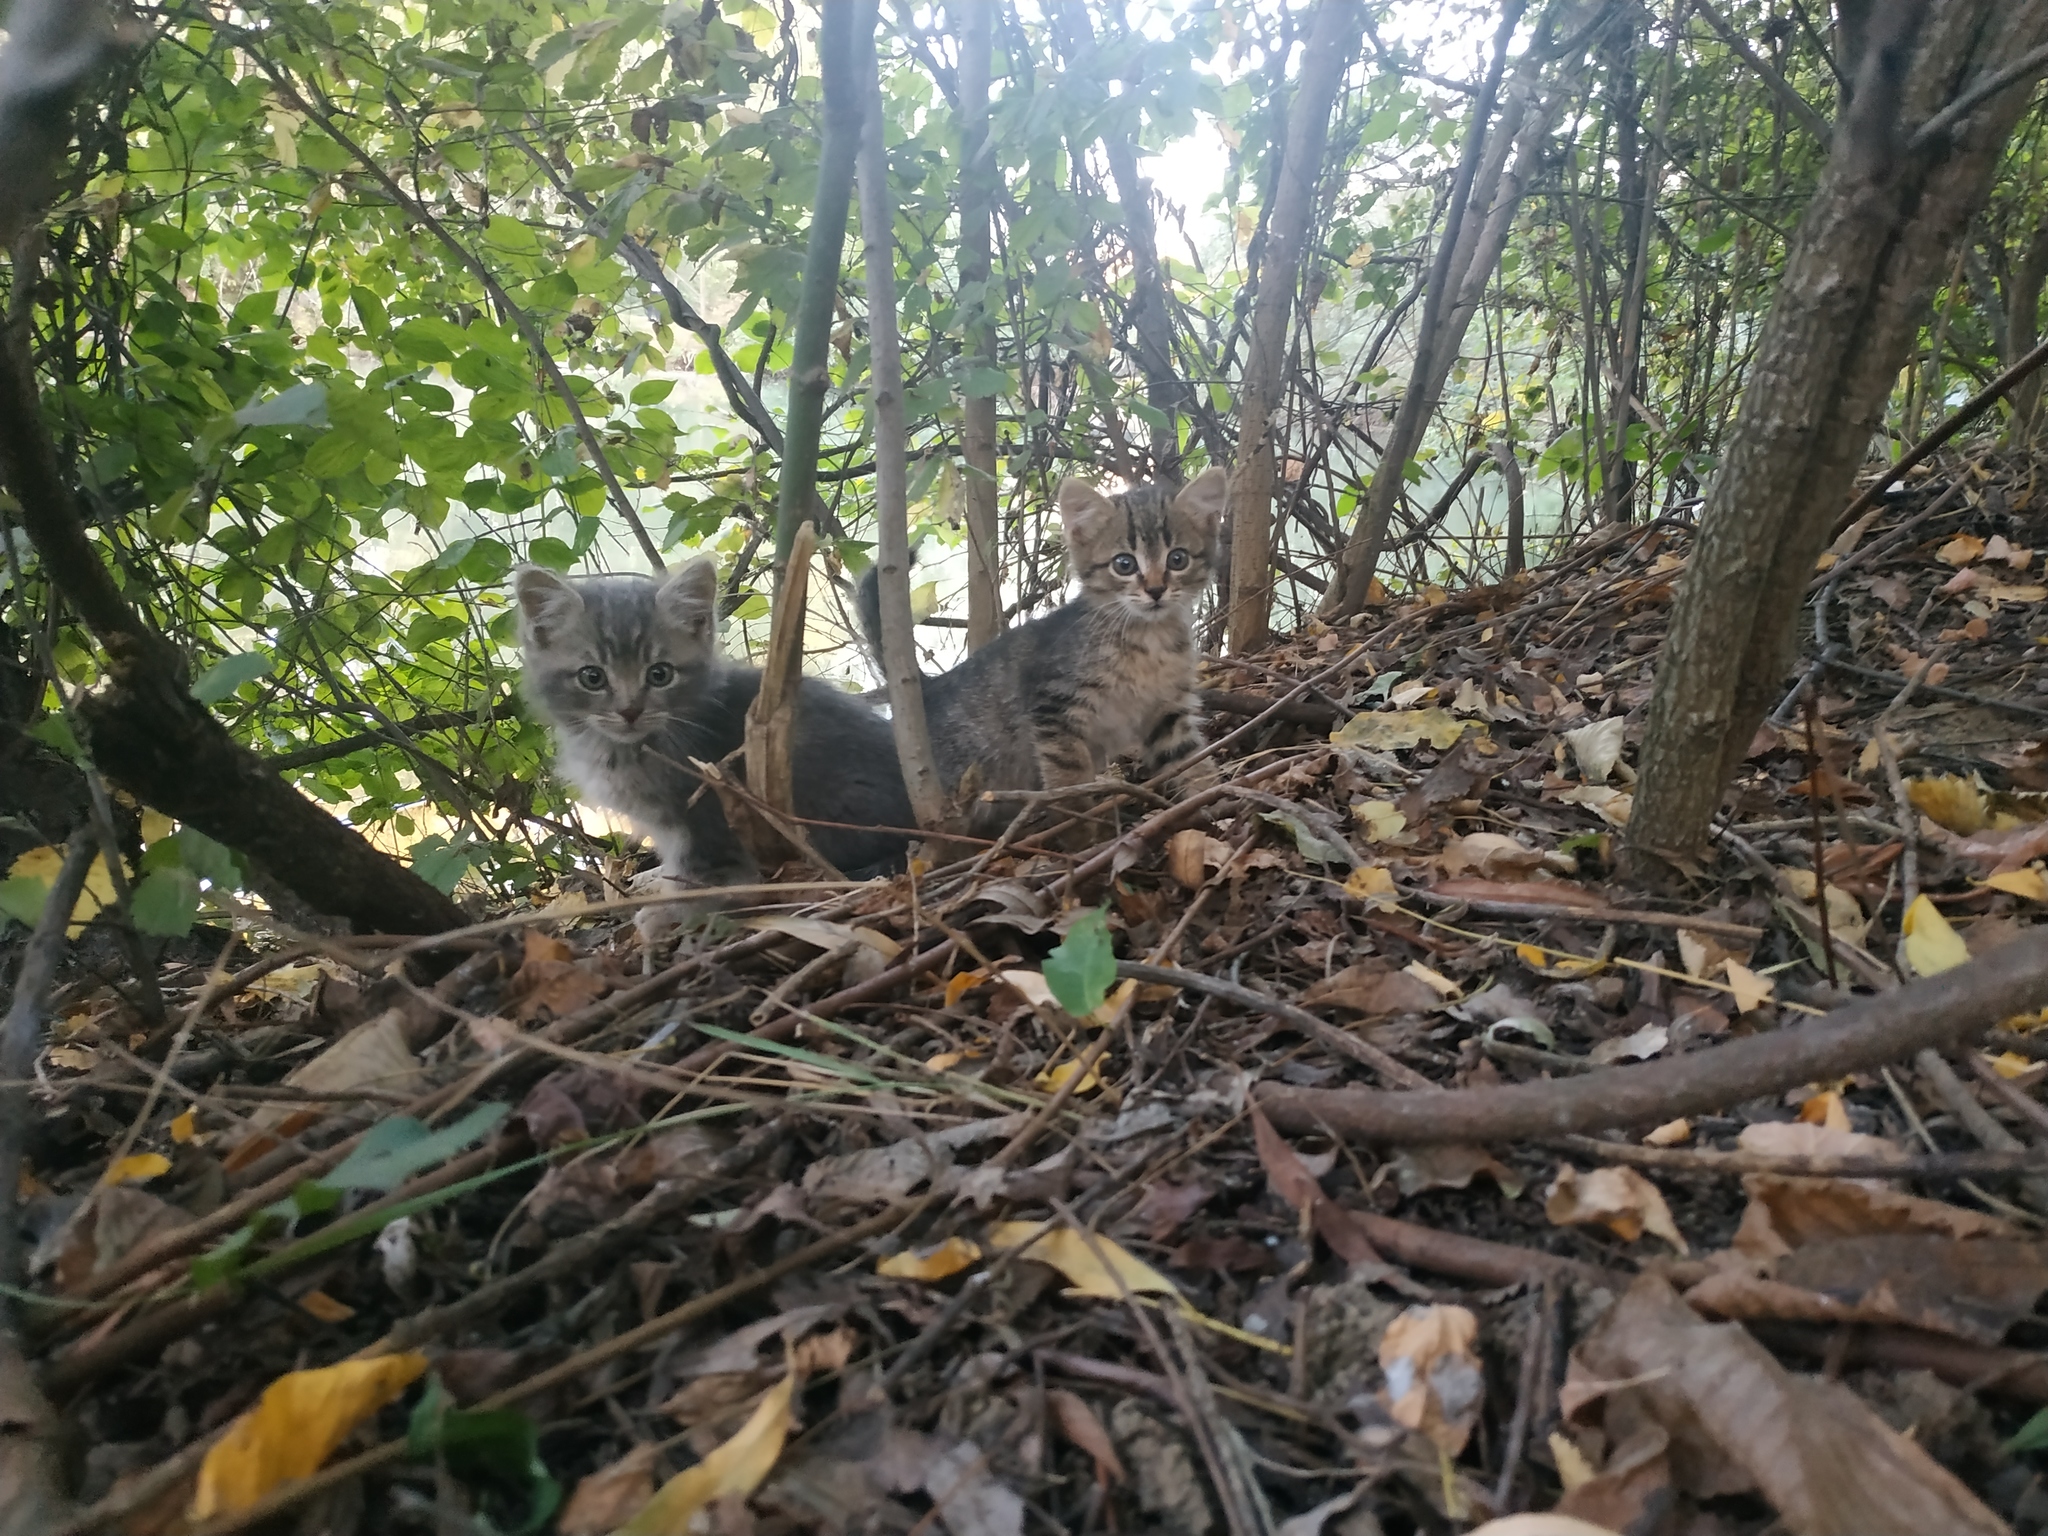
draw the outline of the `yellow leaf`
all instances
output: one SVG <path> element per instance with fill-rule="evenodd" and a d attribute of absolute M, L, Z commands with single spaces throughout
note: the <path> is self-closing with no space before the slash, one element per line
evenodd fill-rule
<path fill-rule="evenodd" d="M 1550 961 L 1548 954 L 1538 946 L 1527 943 L 1516 943 L 1515 950 L 1516 956 L 1533 969 L 1540 970 L 1548 968 Z"/>
<path fill-rule="evenodd" d="M 988 972 L 983 969 L 978 968 L 957 973 L 948 979 L 944 995 L 944 1007 L 950 1009 L 955 1008 L 965 993 L 988 979 Z"/>
<path fill-rule="evenodd" d="M 997 1250 L 1022 1246 L 1022 1257 L 1045 1263 L 1060 1271 L 1079 1295 L 1111 1300 L 1121 1300 L 1126 1292 L 1179 1295 L 1174 1283 L 1105 1237 L 1086 1235 L 1071 1227 L 1050 1227 L 1043 1222 L 1013 1221 L 996 1224 L 988 1234 L 989 1247 Z"/>
<path fill-rule="evenodd" d="M 2009 1051 L 1988 1059 L 1992 1067 L 2001 1077 L 2010 1080 L 2018 1078 L 2030 1070 L 2033 1064 L 2030 1059 L 2016 1052 Z"/>
<path fill-rule="evenodd" d="M 316 1289 L 299 1298 L 299 1307 L 322 1322 L 337 1324 L 355 1316 L 355 1309 Z"/>
<path fill-rule="evenodd" d="M 428 1368 L 424 1354 L 404 1353 L 287 1374 L 270 1384 L 256 1407 L 235 1421 L 206 1455 L 188 1514 L 195 1521 L 250 1508 L 281 1483 L 310 1476 L 359 1424 L 396 1398 Z"/>
<path fill-rule="evenodd" d="M 1413 962 L 1404 968 L 1405 973 L 1422 981 L 1448 1000 L 1460 996 L 1461 989 L 1458 984 L 1434 970 L 1418 962 Z"/>
<path fill-rule="evenodd" d="M 1057 1093 L 1079 1072 L 1081 1063 L 1077 1060 L 1061 1063 L 1037 1074 L 1034 1080 L 1034 1085 L 1046 1092 Z M 1073 1093 L 1084 1094 L 1100 1089 L 1101 1083 L 1098 1074 L 1091 1068 L 1083 1079 L 1074 1085 Z"/>
<path fill-rule="evenodd" d="M 1799 1123 L 1820 1126 L 1828 1130 L 1846 1132 L 1852 1129 L 1841 1093 L 1831 1089 L 1812 1095 L 1802 1102 L 1798 1115 Z"/>
<path fill-rule="evenodd" d="M 1642 1139 L 1648 1145 L 1662 1147 L 1678 1145 L 1690 1139 L 1694 1131 L 1689 1120 L 1681 1118 L 1664 1123 L 1644 1135 Z"/>
<path fill-rule="evenodd" d="M 792 1372 L 769 1391 L 740 1430 L 699 1462 L 666 1483 L 615 1536 L 688 1536 L 697 1516 L 716 1499 L 749 1496 L 764 1481 L 778 1459 L 792 1424 L 791 1404 L 800 1378 Z"/>
<path fill-rule="evenodd" d="M 1912 779 L 1907 782 L 1908 797 L 1915 808 L 1946 829 L 1967 836 L 1983 829 L 1988 820 L 1989 808 L 1983 790 L 1970 780 L 1953 774 Z"/>
<path fill-rule="evenodd" d="M 923 1063 L 927 1070 L 937 1073 L 947 1071 L 969 1057 L 967 1052 L 959 1051 L 949 1051 L 940 1053 L 928 1059 Z"/>
<path fill-rule="evenodd" d="M 81 894 L 72 911 L 67 936 L 75 938 L 99 911 L 113 902 L 115 891 L 103 854 L 95 858 L 88 872 Z M 64 860 L 63 850 L 47 845 L 24 852 L 9 868 L 9 877 L 41 880 L 47 891 L 55 882 Z"/>
<path fill-rule="evenodd" d="M 1553 1432 L 1548 1436 L 1549 1444 L 1562 1486 L 1567 1492 L 1594 1480 L 1598 1474 L 1583 1452 L 1561 1432 Z"/>
<path fill-rule="evenodd" d="M 189 1107 L 170 1122 L 169 1130 L 173 1142 L 180 1145 L 192 1142 L 196 1134 L 195 1121 L 195 1111 Z"/>
<path fill-rule="evenodd" d="M 937 1281 L 966 1269 L 982 1257 L 982 1249 L 970 1240 L 953 1236 L 924 1251 L 908 1251 L 890 1256 L 878 1262 L 877 1273 L 885 1277 Z"/>
<path fill-rule="evenodd" d="M 1630 1167 L 1604 1167 L 1583 1174 L 1568 1164 L 1562 1166 L 1546 1194 L 1545 1213 L 1554 1225 L 1602 1224 L 1629 1242 L 1647 1232 L 1665 1241 L 1681 1255 L 1690 1251 L 1676 1227 L 1660 1191 L 1650 1180 Z"/>
<path fill-rule="evenodd" d="M 1406 828 L 1406 816 L 1388 801 L 1367 799 L 1353 805 L 1352 812 L 1361 825 L 1368 840 L 1375 842 L 1385 842 L 1398 837 Z"/>
<path fill-rule="evenodd" d="M 143 808 L 140 820 L 140 837 L 145 846 L 151 845 L 172 833 L 176 824 L 171 818 L 151 808 Z"/>
<path fill-rule="evenodd" d="M 1775 979 L 1760 976 L 1731 957 L 1724 964 L 1724 974 L 1736 1001 L 1738 1012 L 1748 1012 L 1763 1005 L 1774 993 Z"/>
<path fill-rule="evenodd" d="M 2048 883 L 2039 869 L 2029 866 L 1994 874 L 1981 883 L 1985 886 L 2032 901 L 2048 901 Z"/>
<path fill-rule="evenodd" d="M 1446 750 L 1468 731 L 1481 737 L 1488 734 L 1485 726 L 1477 721 L 1459 720 L 1442 707 L 1426 709 L 1360 713 L 1330 734 L 1333 745 L 1380 750 L 1411 748 L 1425 741 L 1438 750 Z"/>
<path fill-rule="evenodd" d="M 169 1159 L 158 1153 L 142 1153 L 124 1157 L 110 1165 L 100 1181 L 106 1185 L 146 1182 L 167 1172 L 171 1166 Z"/>
<path fill-rule="evenodd" d="M 1902 926 L 1904 954 L 1916 976 L 1930 976 L 1966 963 L 1970 957 L 1964 942 L 1925 894 L 1918 896 L 1905 915 Z"/>
<path fill-rule="evenodd" d="M 1383 866 L 1360 866 L 1352 871 L 1346 881 L 1344 889 L 1347 896 L 1383 907 L 1393 905 L 1396 893 L 1391 871 Z"/>
<path fill-rule="evenodd" d="M 1936 558 L 1942 562 L 1954 566 L 1965 566 L 1981 557 L 1985 549 L 1985 541 L 1977 536 L 1959 533 L 1936 551 Z"/>
<path fill-rule="evenodd" d="M 565 258 L 565 264 L 569 271 L 578 271 L 586 269 L 594 264 L 599 254 L 599 244 L 594 236 L 585 236 L 572 247 Z"/>

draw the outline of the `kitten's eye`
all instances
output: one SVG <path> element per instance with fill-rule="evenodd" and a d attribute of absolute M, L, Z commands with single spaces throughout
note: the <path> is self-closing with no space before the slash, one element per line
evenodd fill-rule
<path fill-rule="evenodd" d="M 1187 549 L 1176 547 L 1169 552 L 1166 562 L 1167 568 L 1171 571 L 1182 571 L 1187 569 L 1191 562 L 1191 557 Z"/>
<path fill-rule="evenodd" d="M 1111 568 L 1116 575 L 1127 578 L 1136 574 L 1138 569 L 1138 562 L 1132 554 L 1126 552 L 1115 555 L 1110 562 Z"/>
<path fill-rule="evenodd" d="M 649 666 L 646 673 L 646 682 L 650 687 L 665 688 L 674 682 L 676 674 L 675 668 L 671 664 L 664 662 L 658 662 Z"/>
<path fill-rule="evenodd" d="M 593 665 L 580 668 L 575 676 L 580 686 L 589 691 L 595 692 L 603 689 L 606 684 L 606 674 L 602 668 Z"/>

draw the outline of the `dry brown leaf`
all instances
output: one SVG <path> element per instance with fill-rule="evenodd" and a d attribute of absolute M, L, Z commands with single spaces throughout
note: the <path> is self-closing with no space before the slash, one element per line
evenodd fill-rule
<path fill-rule="evenodd" d="M 1378 1360 L 1387 1380 L 1381 1394 L 1394 1421 L 1428 1436 L 1447 1456 L 1460 1454 L 1484 1404 L 1484 1373 L 1474 1350 L 1478 1329 L 1477 1316 L 1463 1307 L 1452 1305 L 1411 1306 L 1386 1327 L 1378 1349 Z"/>
<path fill-rule="evenodd" d="M 1645 1275 L 1571 1357 L 1574 1377 L 1626 1384 L 1601 1395 L 1617 1424 L 1654 1420 L 1672 1439 L 1671 1463 L 1681 1491 L 1699 1499 L 1754 1489 L 1774 1507 L 1791 1536 L 2011 1536 L 2005 1525 L 1918 1445 L 1894 1431 L 1842 1384 L 1791 1375 L 1737 1324 L 1707 1324 L 1657 1275 Z"/>
<path fill-rule="evenodd" d="M 1470 871 L 1485 879 L 1511 878 L 1532 872 L 1543 864 L 1543 854 L 1504 834 L 1482 832 L 1449 839 L 1438 861 L 1448 877 L 1460 877 Z"/>
<path fill-rule="evenodd" d="M 1323 1194 L 1319 1183 L 1294 1150 L 1272 1126 L 1257 1104 L 1249 1105 L 1257 1154 L 1267 1176 L 1269 1188 L 1283 1203 L 1301 1213 L 1310 1215 Z"/>
<path fill-rule="evenodd" d="M 1403 971 L 1391 971 L 1356 964 L 1314 984 L 1303 994 L 1302 1003 L 1308 1007 L 1327 1006 L 1339 1007 L 1370 1016 L 1435 1010 L 1443 1002 L 1437 990 L 1424 981 Z"/>
<path fill-rule="evenodd" d="M 1068 1440 L 1088 1454 L 1094 1462 L 1097 1486 L 1104 1487 L 1125 1481 L 1127 1476 L 1107 1431 L 1091 1407 L 1075 1393 L 1062 1389 L 1050 1389 L 1045 1397 L 1062 1432 Z"/>
<path fill-rule="evenodd" d="M 1646 1232 L 1665 1241 L 1682 1255 L 1690 1250 L 1676 1227 L 1660 1191 L 1642 1173 L 1627 1167 L 1606 1167 L 1582 1175 L 1570 1165 L 1563 1165 L 1546 1194 L 1545 1215 L 1556 1225 L 1596 1224 L 1605 1226 L 1627 1241 L 1634 1241 Z"/>
<path fill-rule="evenodd" d="M 654 1472 L 660 1448 L 650 1442 L 634 1445 L 623 1457 L 579 1480 L 558 1520 L 559 1536 L 608 1536 L 651 1499 L 655 1489 Z"/>

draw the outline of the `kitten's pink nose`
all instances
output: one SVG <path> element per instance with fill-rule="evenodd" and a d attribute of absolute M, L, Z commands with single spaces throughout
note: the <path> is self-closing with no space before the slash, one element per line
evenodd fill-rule
<path fill-rule="evenodd" d="M 619 712 L 622 720 L 628 725 L 635 724 L 642 713 L 642 706 L 627 706 L 621 708 Z"/>

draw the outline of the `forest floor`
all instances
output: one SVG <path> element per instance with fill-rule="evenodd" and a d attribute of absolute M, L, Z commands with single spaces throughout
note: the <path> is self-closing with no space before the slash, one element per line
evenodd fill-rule
<path fill-rule="evenodd" d="M 2045 1529 L 2048 1217 L 2048 1012 L 2005 1019 L 1988 1040 L 1876 1061 L 1850 1047 L 1832 1070 L 1716 1091 L 1828 1010 L 2007 946 L 2048 903 L 2048 643 L 2039 467 L 1982 455 L 1911 481 L 1822 564 L 1819 699 L 1759 732 L 1711 861 L 1675 897 L 1649 898 L 1614 874 L 1636 748 L 1689 531 L 1671 523 L 1627 528 L 1505 588 L 1438 594 L 1214 668 L 1217 784 L 1174 801 L 1138 789 L 1060 805 L 1096 816 L 1084 854 L 1010 847 L 811 902 L 739 911 L 683 938 L 641 929 L 595 885 L 428 944 L 304 940 L 164 972 L 158 1023 L 99 980 L 69 982 L 40 1069 L 24 1191 L 38 1242 L 21 1332 L 80 1503 L 69 1531 L 659 1531 L 788 1532 L 1437 1534 L 1534 1508 L 1633 1533 L 1984 1531 Z M 18 1361 L 0 1407 L 31 1420 Z"/>

